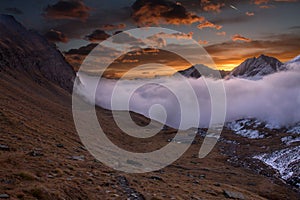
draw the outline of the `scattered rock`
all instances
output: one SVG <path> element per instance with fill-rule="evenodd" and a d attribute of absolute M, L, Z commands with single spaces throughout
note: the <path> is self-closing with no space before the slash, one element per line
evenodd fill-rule
<path fill-rule="evenodd" d="M 65 146 L 62 144 L 57 144 L 55 145 L 59 148 L 63 148 Z"/>
<path fill-rule="evenodd" d="M 245 198 L 243 194 L 238 192 L 233 192 L 228 190 L 224 190 L 223 192 L 225 197 L 227 198 L 236 199 L 244 200 Z"/>
<path fill-rule="evenodd" d="M 214 183 L 213 185 L 217 187 L 220 187 L 222 185 L 219 183 Z"/>
<path fill-rule="evenodd" d="M 6 199 L 11 197 L 7 194 L 0 194 L 0 198 L 2 199 Z"/>
<path fill-rule="evenodd" d="M 200 175 L 199 176 L 200 179 L 205 179 L 206 177 L 206 175 L 202 174 Z"/>
<path fill-rule="evenodd" d="M 9 151 L 10 150 L 9 146 L 1 144 L 0 145 L 0 150 L 5 151 Z"/>
<path fill-rule="evenodd" d="M 145 200 L 145 197 L 140 193 L 134 189 L 130 187 L 128 180 L 124 176 L 121 176 L 117 177 L 118 182 L 120 186 L 125 192 L 126 193 L 128 198 L 126 199 L 131 200 Z"/>
<path fill-rule="evenodd" d="M 82 146 L 79 146 L 78 148 L 84 151 L 87 151 L 86 147 Z"/>
<path fill-rule="evenodd" d="M 216 196 L 218 195 L 215 191 L 211 190 L 205 190 L 204 192 L 211 195 Z"/>
<path fill-rule="evenodd" d="M 54 176 L 50 174 L 49 175 L 48 173 L 47 178 L 54 178 Z"/>
<path fill-rule="evenodd" d="M 163 181 L 163 179 L 161 177 L 157 176 L 151 176 L 150 179 L 161 181 Z"/>
<path fill-rule="evenodd" d="M 85 156 L 81 155 L 79 156 L 71 156 L 70 159 L 80 161 L 84 161 L 85 160 Z"/>
<path fill-rule="evenodd" d="M 29 155 L 35 157 L 43 156 L 44 154 L 40 151 L 34 150 L 30 152 L 29 151 Z"/>

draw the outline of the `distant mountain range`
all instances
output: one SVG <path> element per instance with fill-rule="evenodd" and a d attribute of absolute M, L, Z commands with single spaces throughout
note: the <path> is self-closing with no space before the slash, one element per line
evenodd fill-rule
<path fill-rule="evenodd" d="M 197 79 L 201 77 L 203 75 L 207 77 L 222 78 L 223 78 L 229 75 L 230 72 L 229 71 L 221 70 L 215 70 L 209 67 L 202 64 L 198 64 L 196 65 L 184 70 L 181 70 L 174 74 L 174 76 L 178 76 L 176 75 L 180 74 L 184 76 L 189 78 L 193 78 Z"/>
<path fill-rule="evenodd" d="M 236 77 L 250 79 L 260 79 L 265 76 L 279 71 L 283 71 L 288 69 L 290 64 L 296 62 L 300 62 L 300 55 L 291 60 L 285 63 L 280 62 L 279 60 L 273 57 L 268 56 L 264 55 L 260 55 L 259 57 L 255 57 L 246 59 L 246 60 L 236 67 L 231 71 L 227 71 L 221 70 L 219 71 L 222 78 L 226 77 L 230 78 L 231 77 Z M 186 77 L 197 78 L 201 77 L 199 70 L 207 76 L 211 76 L 211 75 L 216 73 L 217 70 L 214 70 L 204 65 L 196 65 L 187 69 L 179 71 L 180 74 Z M 173 74 L 176 75 L 177 73 Z"/>

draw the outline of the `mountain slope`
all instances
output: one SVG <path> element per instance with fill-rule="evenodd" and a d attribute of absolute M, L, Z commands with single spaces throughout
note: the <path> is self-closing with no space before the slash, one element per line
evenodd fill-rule
<path fill-rule="evenodd" d="M 0 15 L 0 70 L 6 70 L 7 68 L 16 69 L 30 76 L 38 82 L 44 79 L 40 77 L 44 77 L 48 80 L 59 85 L 70 92 L 72 90 L 75 73 L 71 66 L 67 63 L 61 53 L 56 49 L 54 45 L 50 43 L 44 38 L 38 34 L 32 31 L 29 31 L 14 19 L 14 17 L 7 15 Z"/>
<path fill-rule="evenodd" d="M 278 59 L 271 57 L 263 55 L 262 55 L 257 58 L 255 57 L 247 59 L 242 63 L 231 71 L 230 75 L 232 76 L 244 78 L 249 78 L 258 79 L 266 75 L 274 73 L 278 71 L 286 70 L 283 64 Z"/>
<path fill-rule="evenodd" d="M 34 48 L 41 49 L 48 48 L 48 42 L 40 43 L 46 46 L 24 46 L 18 42 L 26 39 L 5 36 L 11 40 L 11 44 L 19 44 L 19 47 L 7 48 L 10 54 L 5 57 L 5 64 L 1 63 L 0 83 L 0 196 L 12 199 L 66 200 L 87 199 L 210 199 L 221 200 L 227 198 L 253 199 L 257 200 L 272 199 L 299 199 L 299 194 L 277 179 L 272 179 L 240 166 L 233 165 L 227 161 L 229 157 L 223 154 L 221 150 L 236 151 L 230 147 L 224 150 L 224 143 L 219 143 L 209 155 L 202 160 L 197 157 L 199 148 L 203 141 L 202 137 L 198 136 L 189 150 L 179 159 L 169 166 L 161 170 L 144 174 L 128 174 L 114 170 L 95 160 L 82 144 L 75 128 L 72 115 L 71 95 L 68 91 L 70 83 L 63 84 L 65 80 L 61 73 L 61 69 L 68 71 L 68 65 L 61 63 L 61 67 L 66 66 L 66 70 L 55 67 L 56 71 L 49 65 L 33 64 L 40 62 L 48 64 L 49 60 L 56 59 L 60 60 L 60 54 L 53 53 L 59 58 L 48 58 L 48 54 L 38 55 L 34 53 Z M 176 130 L 169 128 L 151 138 L 139 139 L 124 134 L 117 126 L 110 111 L 97 108 L 97 115 L 103 129 L 112 142 L 124 149 L 137 152 L 147 152 L 158 149 L 167 144 L 176 135 Z M 139 124 L 148 124 L 149 120 L 135 113 L 131 113 L 134 120 Z M 228 140 L 234 136 L 230 131 L 224 130 Z M 249 150 L 248 141 L 240 140 L 246 149 Z M 19 26 L 11 28 L 10 32 L 14 33 Z M 20 59 L 23 51 L 26 62 Z M 1 44 L 1 49 L 5 49 L 5 44 Z M 68 77 L 72 78 L 73 71 Z M 28 47 L 32 51 L 30 56 Z M 31 34 L 25 36 L 30 38 Z M 44 73 L 49 72 L 51 76 Z"/>

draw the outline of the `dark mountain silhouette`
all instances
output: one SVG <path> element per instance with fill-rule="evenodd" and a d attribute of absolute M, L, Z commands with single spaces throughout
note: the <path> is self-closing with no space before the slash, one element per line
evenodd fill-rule
<path fill-rule="evenodd" d="M 20 72 L 25 74 L 38 82 L 42 82 L 44 78 L 59 85 L 70 92 L 72 91 L 74 76 L 75 78 L 75 73 L 73 69 L 65 60 L 62 54 L 56 49 L 54 44 L 50 43 L 44 38 L 36 32 L 28 30 L 24 27 L 11 16 L 7 15 L 0 15 L 0 70 L 16 70 L 14 73 Z"/>

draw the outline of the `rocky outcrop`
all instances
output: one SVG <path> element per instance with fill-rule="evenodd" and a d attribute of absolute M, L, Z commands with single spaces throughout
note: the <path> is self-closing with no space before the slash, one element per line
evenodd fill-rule
<path fill-rule="evenodd" d="M 34 80 L 38 82 L 42 82 L 44 78 L 48 79 L 50 81 L 71 92 L 73 87 L 73 82 L 75 77 L 75 73 L 73 69 L 65 60 L 63 56 L 56 48 L 54 44 L 50 43 L 44 38 L 36 32 L 27 30 L 11 16 L 7 15 L 0 15 L 0 71 L 12 70 L 10 69 L 17 70 L 28 75 Z"/>

